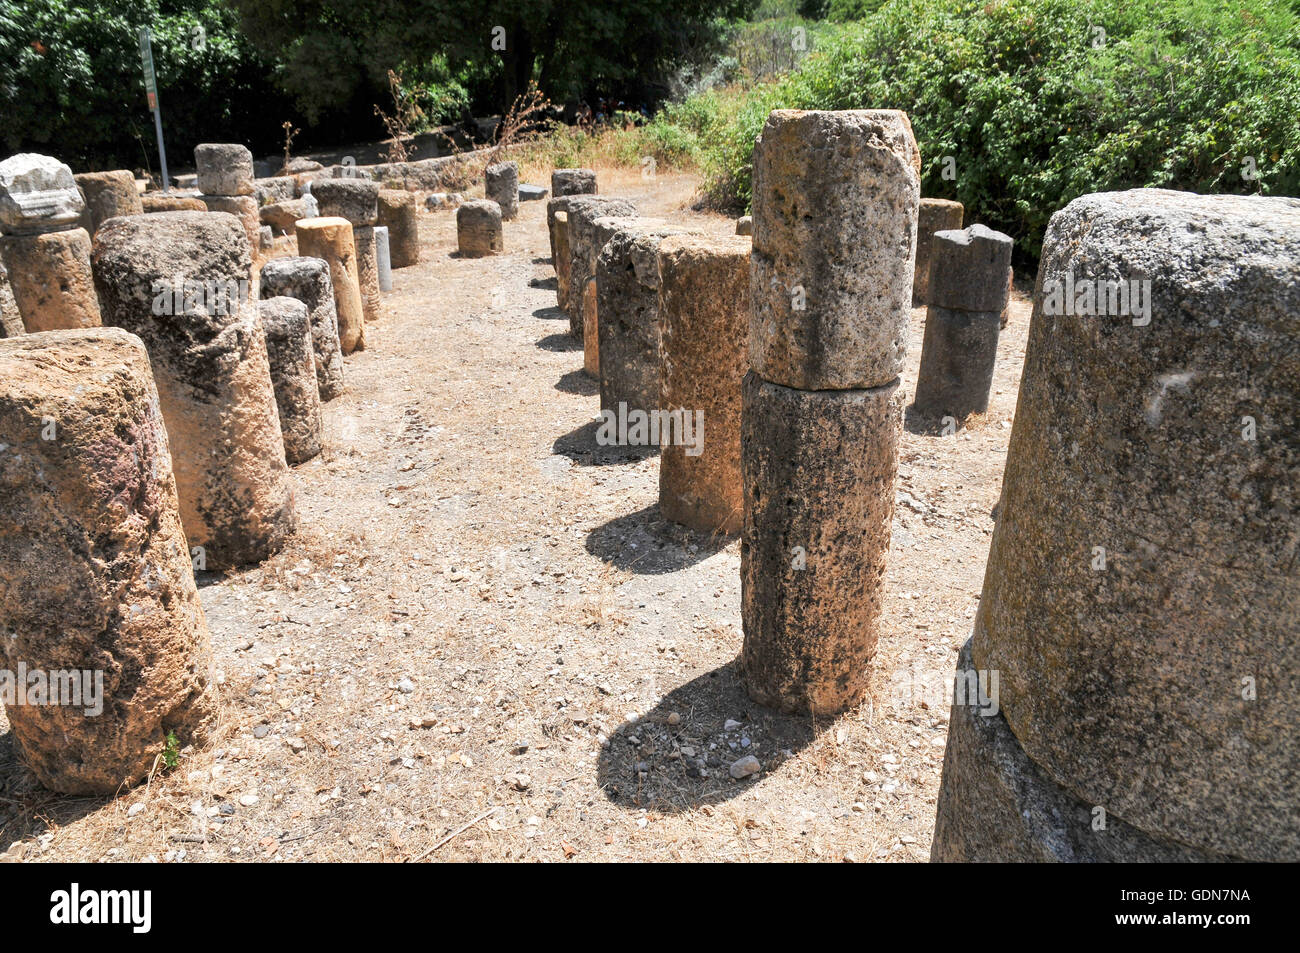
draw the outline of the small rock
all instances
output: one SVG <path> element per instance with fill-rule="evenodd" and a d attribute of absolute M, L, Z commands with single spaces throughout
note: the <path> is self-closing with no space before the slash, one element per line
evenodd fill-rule
<path fill-rule="evenodd" d="M 761 766 L 757 758 L 751 755 L 740 759 L 730 765 L 729 772 L 732 778 L 738 780 L 757 773 L 761 770 Z"/>
<path fill-rule="evenodd" d="M 397 683 L 397 687 L 399 691 L 405 694 L 412 694 L 415 690 L 415 685 L 409 678 L 404 678 Z"/>
<path fill-rule="evenodd" d="M 239 802 L 242 806 L 249 807 L 256 805 L 260 800 L 259 796 L 252 794 L 247 794 L 239 797 Z"/>
<path fill-rule="evenodd" d="M 738 729 L 743 726 L 741 722 L 731 719 L 727 719 L 724 723 L 724 731 L 730 731 Z"/>

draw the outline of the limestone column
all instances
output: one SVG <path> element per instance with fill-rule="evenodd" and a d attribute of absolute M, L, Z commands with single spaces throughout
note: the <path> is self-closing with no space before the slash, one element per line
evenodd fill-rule
<path fill-rule="evenodd" d="M 1008 280 L 1013 241 L 1009 236 L 977 224 L 965 230 L 936 232 L 933 236 L 931 277 L 922 352 L 916 386 L 915 407 L 920 413 L 933 417 L 951 416 L 960 422 L 971 414 L 986 412 L 995 368 L 1002 313 L 1007 306 Z"/>
<path fill-rule="evenodd" d="M 389 230 L 384 226 L 375 226 L 374 230 L 376 246 L 376 258 L 379 288 L 380 292 L 389 292 L 393 291 L 392 280 L 391 254 Z"/>
<path fill-rule="evenodd" d="M 931 264 L 931 250 L 935 233 L 941 231 L 962 229 L 964 206 L 958 201 L 932 198 L 921 198 L 918 215 L 917 245 L 912 294 L 912 307 L 926 306 Z"/>
<path fill-rule="evenodd" d="M 335 178 L 314 183 L 312 193 L 319 205 L 321 217 L 342 217 L 351 223 L 355 250 L 359 292 L 365 322 L 377 322 L 382 317 L 382 302 L 380 298 L 377 255 L 373 229 L 378 220 L 379 185 L 372 180 L 360 178 Z"/>
<path fill-rule="evenodd" d="M 568 218 L 566 210 L 556 211 L 551 233 L 554 264 L 557 282 L 557 305 L 567 312 L 571 280 L 571 263 L 567 232 Z"/>
<path fill-rule="evenodd" d="M 16 154 L 0 163 L 0 258 L 6 269 L 15 305 L 27 332 L 100 326 L 101 318 L 91 276 L 89 235 L 79 224 L 84 204 L 70 169 L 56 159 L 38 154 Z"/>
<path fill-rule="evenodd" d="M 404 190 L 381 190 L 378 194 L 378 224 L 387 227 L 389 231 L 391 268 L 398 269 L 418 264 L 420 257 L 418 226 L 418 210 L 415 193 Z"/>
<path fill-rule="evenodd" d="M 0 566 L 5 582 L 0 588 L 0 670 L 54 676 L 48 684 L 62 704 L 10 704 L 6 713 L 18 753 L 44 786 L 66 794 L 110 794 L 145 777 L 173 731 L 180 745 L 202 742 L 217 716 L 209 636 L 180 519 L 168 439 L 146 351 L 139 338 L 115 328 L 53 331 L 0 341 Z"/>
<path fill-rule="evenodd" d="M 111 219 L 98 230 L 93 253 L 95 283 L 108 323 L 139 335 L 149 352 L 171 447 L 183 524 L 190 546 L 201 548 L 201 567 L 213 570 L 257 562 L 279 550 L 296 527 L 292 485 L 288 474 L 266 350 L 265 332 L 249 293 L 250 262 L 244 234 L 233 217 L 208 213 L 176 212 Z"/>
<path fill-rule="evenodd" d="M 582 338 L 584 357 L 584 372 L 599 381 L 599 360 L 598 283 L 595 277 L 597 268 L 593 267 L 582 292 L 583 298 L 579 305 L 583 324 Z M 592 224 L 591 247 L 601 249 L 606 243 L 619 230 L 640 225 L 647 227 L 668 225 L 664 221 L 657 219 L 642 219 L 635 216 L 608 216 L 596 219 Z M 567 248 L 567 235 L 563 244 Z M 570 269 L 566 268 L 566 276 Z"/>
<path fill-rule="evenodd" d="M 197 145 L 194 151 L 199 197 L 209 211 L 230 213 L 238 219 L 248 239 L 251 259 L 255 261 L 261 257 L 259 205 L 255 195 L 253 156 L 247 147 L 236 143 L 206 143 Z"/>
<path fill-rule="evenodd" d="M 919 154 L 906 115 L 896 111 L 807 112 L 779 110 L 770 114 L 755 149 L 749 354 L 752 370 L 745 380 L 742 410 L 743 531 L 742 542 L 742 676 L 751 698 L 784 711 L 829 714 L 854 706 L 864 697 L 877 640 L 882 581 L 890 536 L 902 411 L 899 381 L 908 329 L 919 198 Z"/>
<path fill-rule="evenodd" d="M 660 509 L 665 517 L 700 531 L 735 534 L 742 528 L 741 416 L 742 381 L 748 368 L 748 331 L 750 307 L 749 268 L 751 242 L 743 237 L 716 239 L 678 236 L 665 238 L 658 246 L 657 263 L 659 275 L 658 308 L 661 337 L 660 409 L 691 416 L 697 445 L 670 444 L 661 446 L 659 492 Z"/>
<path fill-rule="evenodd" d="M 382 315 L 377 239 L 374 226 L 361 226 L 353 225 L 358 271 L 359 288 L 362 303 L 365 322 L 376 322 Z"/>
<path fill-rule="evenodd" d="M 112 217 L 143 214 L 143 208 L 133 173 L 127 170 L 110 171 L 76 174 L 74 179 L 86 203 L 81 225 L 92 235 L 105 220 Z"/>
<path fill-rule="evenodd" d="M 322 401 L 332 400 L 344 392 L 344 374 L 336 311 L 329 267 L 323 259 L 311 257 L 286 257 L 271 260 L 263 266 L 260 279 L 260 293 L 263 298 L 286 296 L 300 300 L 308 309 L 311 323 L 316 376 L 319 396 Z"/>
<path fill-rule="evenodd" d="M 341 351 L 345 355 L 365 348 L 364 321 L 357 258 L 354 243 L 352 225 L 345 219 L 337 217 L 302 219 L 296 225 L 299 255 L 324 260 L 329 267 L 337 313 L 337 325 Z"/>
<path fill-rule="evenodd" d="M 633 217 L 637 215 L 636 205 L 626 200 L 594 195 L 569 196 L 566 203 L 569 255 L 569 303 L 570 333 L 579 340 L 583 340 L 584 322 L 582 309 L 584 289 L 588 280 L 594 277 L 596 260 L 604 244 L 596 241 L 595 219 L 606 217 Z"/>
<path fill-rule="evenodd" d="M 501 206 L 503 220 L 512 220 L 517 217 L 519 201 L 518 188 L 518 166 L 516 162 L 510 161 L 487 166 L 485 173 L 485 197 Z"/>
<path fill-rule="evenodd" d="M 1026 757 L 1076 798 L 1157 839 L 1254 861 L 1300 860 L 1300 627 L 1295 491 L 1300 479 L 1295 423 L 1300 417 L 1295 355 L 1300 326 L 1300 200 L 1136 190 L 1082 196 L 1054 215 L 1045 236 L 1016 417 L 973 639 L 974 666 L 1000 672 L 1000 710 Z"/>
<path fill-rule="evenodd" d="M 292 466 L 320 454 L 322 434 L 320 400 L 315 371 L 310 316 L 306 305 L 293 297 L 277 296 L 258 301 L 258 310 L 264 326 L 271 379 L 277 404 L 286 460 Z"/>
<path fill-rule="evenodd" d="M 500 205 L 488 200 L 473 200 L 458 207 L 456 215 L 458 246 L 459 253 L 465 257 L 482 257 L 504 252 Z"/>

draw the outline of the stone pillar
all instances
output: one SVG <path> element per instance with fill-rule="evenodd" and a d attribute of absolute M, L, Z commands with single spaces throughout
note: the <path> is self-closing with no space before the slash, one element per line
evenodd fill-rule
<path fill-rule="evenodd" d="M 584 355 L 584 371 L 599 382 L 599 361 L 598 284 L 595 279 L 597 268 L 593 266 L 583 291 L 583 298 L 579 305 L 583 324 L 582 340 Z M 641 225 L 647 227 L 668 225 L 661 220 L 642 219 L 635 217 L 610 216 L 596 219 L 592 224 L 593 230 L 590 246 L 599 250 L 620 229 Z M 567 249 L 567 235 L 563 242 Z"/>
<path fill-rule="evenodd" d="M 1300 633 L 1294 490 L 1300 480 L 1294 425 L 1300 415 L 1294 356 L 1300 301 L 1300 200 L 1136 190 L 1083 196 L 1053 216 L 1045 236 L 1017 412 L 971 648 L 976 668 L 1000 673 L 1000 708 L 1025 757 L 1074 798 L 1160 841 L 1254 861 L 1300 860 L 1300 800 L 1295 796 L 1300 755 Z M 957 773 L 945 788 L 955 798 L 964 784 Z"/>
<path fill-rule="evenodd" d="M 591 169 L 554 169 L 551 176 L 551 194 L 554 199 L 572 195 L 597 194 L 598 190 L 596 172 Z"/>
<path fill-rule="evenodd" d="M 377 243 L 374 226 L 353 226 L 359 285 L 365 322 L 377 322 L 382 315 L 382 300 L 380 294 L 380 285 Z"/>
<path fill-rule="evenodd" d="M 203 194 L 200 199 L 209 212 L 222 212 L 236 216 L 249 241 L 251 257 L 255 259 L 261 256 L 261 220 L 256 200 L 252 195 L 229 196 Z"/>
<path fill-rule="evenodd" d="M 571 280 L 571 262 L 567 232 L 568 220 L 567 211 L 556 211 L 554 222 L 550 230 L 553 253 L 553 259 L 557 281 L 557 302 L 559 307 L 567 312 L 569 307 L 568 302 Z"/>
<path fill-rule="evenodd" d="M 503 220 L 512 220 L 517 217 L 519 201 L 518 192 L 518 166 L 516 162 L 510 161 L 487 166 L 485 173 L 485 198 L 494 201 L 501 207 Z"/>
<path fill-rule="evenodd" d="M 113 327 L 27 335 L 0 343 L 0 514 L 0 628 L 0 670 L 50 676 L 50 689 L 61 691 L 45 704 L 9 704 L 7 718 L 19 753 L 44 787 L 67 794 L 110 794 L 145 777 L 173 731 L 181 745 L 202 742 L 217 715 L 209 636 L 178 511 L 177 489 L 149 357 L 139 338 Z M 62 695 L 73 680 L 84 693 L 79 700 Z"/>
<path fill-rule="evenodd" d="M 753 223 L 752 216 L 743 216 L 736 220 L 735 234 L 738 236 L 748 236 L 752 237 L 753 231 Z"/>
<path fill-rule="evenodd" d="M 379 204 L 379 186 L 374 181 L 360 178 L 337 178 L 319 181 L 314 184 L 310 193 L 317 201 L 321 217 L 340 217 L 349 221 L 354 228 L 378 224 Z"/>
<path fill-rule="evenodd" d="M 418 210 L 415 193 L 404 190 L 381 190 L 378 194 L 378 224 L 388 228 L 389 234 L 391 268 L 398 269 L 417 264 L 420 258 L 420 251 L 418 227 Z"/>
<path fill-rule="evenodd" d="M 742 237 L 715 239 L 682 236 L 665 238 L 658 246 L 659 297 L 658 308 L 661 336 L 660 409 L 691 419 L 695 444 L 666 443 L 661 446 L 659 493 L 660 510 L 665 517 L 703 532 L 738 533 L 742 525 L 741 421 L 742 381 L 748 367 L 747 349 L 750 306 L 749 271 L 750 241 Z"/>
<path fill-rule="evenodd" d="M 390 240 L 389 229 L 384 226 L 375 226 L 376 256 L 380 291 L 384 293 L 393 291 Z"/>
<path fill-rule="evenodd" d="M 456 217 L 459 254 L 465 257 L 481 257 L 502 253 L 504 249 L 500 207 L 495 202 L 487 200 L 474 200 L 457 207 Z"/>
<path fill-rule="evenodd" d="M 9 277 L 15 305 L 27 332 L 100 326 L 100 308 L 94 292 L 89 259 L 90 242 L 88 233 L 78 225 L 85 205 L 69 168 L 54 158 L 36 154 L 16 154 L 0 163 L 0 254 Z"/>
<path fill-rule="evenodd" d="M 315 369 L 319 396 L 322 401 L 332 400 L 344 392 L 344 373 L 338 329 L 338 322 L 328 264 L 318 257 L 287 257 L 269 260 L 261 270 L 260 293 L 264 299 L 282 296 L 294 298 L 306 305 L 311 321 Z"/>
<path fill-rule="evenodd" d="M 632 217 L 637 215 L 636 206 L 628 201 L 610 197 L 585 195 L 568 197 L 565 209 L 567 213 L 569 256 L 569 301 L 570 333 L 582 341 L 584 324 L 582 309 L 582 293 L 587 281 L 594 277 L 596 260 L 604 244 L 596 244 L 595 220 L 602 217 Z"/>
<path fill-rule="evenodd" d="M 18 336 L 26 332 L 14 298 L 8 275 L 3 263 L 3 256 L 0 254 L 0 337 L 8 338 Z"/>
<path fill-rule="evenodd" d="M 742 676 L 751 698 L 784 711 L 831 715 L 857 704 L 864 696 L 878 635 L 882 580 L 890 537 L 902 409 L 899 381 L 908 328 L 919 197 L 919 154 L 906 115 L 896 111 L 809 112 L 778 110 L 770 115 L 755 148 L 749 356 L 753 371 L 746 378 L 742 407 L 744 503 L 742 550 Z"/>
<path fill-rule="evenodd" d="M 110 219 L 98 231 L 93 252 L 95 283 L 108 323 L 139 335 L 148 349 L 170 441 L 183 525 L 191 547 L 201 547 L 199 568 L 222 569 L 259 561 L 280 549 L 297 524 L 266 351 L 265 333 L 254 304 L 248 300 L 250 264 L 243 231 L 232 217 L 191 211 Z"/>
<path fill-rule="evenodd" d="M 1009 236 L 977 224 L 965 230 L 936 232 L 933 236 L 931 279 L 922 353 L 916 387 L 915 408 L 922 414 L 933 417 L 951 416 L 960 422 L 971 414 L 986 412 L 993 378 L 1002 314 L 1007 305 L 1008 281 L 1013 241 Z"/>
<path fill-rule="evenodd" d="M 958 201 L 932 198 L 921 198 L 918 216 L 917 244 L 912 293 L 912 307 L 924 306 L 929 303 L 927 295 L 929 283 L 932 244 L 935 232 L 962 229 L 964 206 Z"/>
<path fill-rule="evenodd" d="M 337 316 L 338 334 L 342 353 L 346 355 L 364 348 L 364 315 L 360 290 L 360 280 L 352 226 L 346 219 L 335 217 L 301 219 L 296 226 L 299 253 L 303 256 L 318 258 L 326 262 L 330 271 Z"/>
<path fill-rule="evenodd" d="M 247 147 L 236 143 L 215 144 L 206 143 L 197 145 L 194 151 L 199 197 L 208 211 L 232 214 L 239 220 L 248 239 L 251 259 L 257 261 L 261 256 L 259 204 L 255 196 L 254 170 L 252 154 Z"/>
<path fill-rule="evenodd" d="M 143 208 L 133 173 L 127 170 L 76 174 L 74 178 L 85 202 L 81 223 L 91 236 L 107 218 L 121 216 L 143 214 Z"/>
<path fill-rule="evenodd" d="M 316 378 L 310 316 L 306 305 L 293 297 L 277 296 L 258 301 L 258 310 L 265 329 L 268 358 L 286 459 L 290 465 L 301 463 L 319 454 L 321 449 L 322 423 L 319 393 Z"/>

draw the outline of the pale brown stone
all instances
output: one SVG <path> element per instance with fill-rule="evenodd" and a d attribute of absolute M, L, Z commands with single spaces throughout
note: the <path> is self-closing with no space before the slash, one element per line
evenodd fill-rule
<path fill-rule="evenodd" d="M 352 226 L 346 219 L 326 217 L 300 220 L 296 225 L 299 254 L 303 256 L 319 258 L 329 264 L 338 319 L 338 332 L 341 349 L 345 355 L 364 348 L 364 313 L 360 289 L 359 271 Z"/>
<path fill-rule="evenodd" d="M 89 235 L 83 228 L 29 235 L 11 235 L 0 238 L 0 252 L 7 270 L 17 308 L 27 332 L 93 327 L 101 325 L 100 310 L 93 282 L 90 259 L 91 243 Z"/>
<path fill-rule="evenodd" d="M 932 242 L 937 231 L 962 229 L 964 206 L 958 201 L 933 198 L 921 198 L 919 206 L 916 250 L 912 296 L 913 307 L 927 305 Z"/>
<path fill-rule="evenodd" d="M 501 208 L 496 202 L 485 200 L 475 200 L 466 203 L 457 208 L 456 216 L 459 253 L 465 257 L 480 257 L 502 253 L 504 249 Z"/>
<path fill-rule="evenodd" d="M 368 322 L 378 321 L 382 316 L 382 300 L 380 290 L 379 271 L 375 230 L 375 226 L 353 226 L 353 232 L 356 251 L 359 285 L 362 300 L 364 319 Z"/>
<path fill-rule="evenodd" d="M 207 196 L 253 196 L 255 192 L 253 157 L 250 150 L 241 144 L 229 143 L 207 143 L 197 145 L 194 150 L 198 189 Z"/>
<path fill-rule="evenodd" d="M 142 194 L 141 199 L 143 212 L 147 214 L 176 211 L 207 211 L 209 207 L 195 194 L 164 193 L 156 192 Z"/>
<path fill-rule="evenodd" d="M 583 345 L 584 351 L 584 372 L 599 381 L 598 295 L 598 287 L 594 278 L 587 282 L 584 292 L 584 300 L 582 305 L 584 325 Z"/>
<path fill-rule="evenodd" d="M 76 174 L 74 178 L 85 200 L 85 207 L 82 214 L 82 225 L 92 237 L 103 221 L 116 216 L 143 214 L 143 208 L 133 174 L 128 169 L 102 172 Z"/>
<path fill-rule="evenodd" d="M 260 235 L 261 223 L 258 206 L 255 198 L 251 195 L 230 196 L 205 194 L 200 197 L 209 212 L 222 212 L 234 215 L 239 221 L 249 241 L 250 257 L 257 258 L 260 248 Z"/>
<path fill-rule="evenodd" d="M 322 426 L 320 399 L 316 378 L 310 318 L 307 305 L 286 295 L 260 299 L 258 309 L 264 326 L 271 377 L 277 404 L 286 460 L 291 465 L 302 463 L 321 452 Z"/>
<path fill-rule="evenodd" d="M 418 221 L 418 208 L 415 194 L 404 190 L 381 190 L 378 195 L 378 224 L 389 229 L 391 267 L 395 269 L 416 265 L 420 259 L 420 251 Z"/>
<path fill-rule="evenodd" d="M 557 304 L 563 310 L 568 312 L 571 280 L 571 258 L 568 243 L 568 217 L 566 211 L 556 211 L 554 219 L 554 223 L 551 229 L 551 237 L 553 245 L 553 258 L 557 281 Z"/>

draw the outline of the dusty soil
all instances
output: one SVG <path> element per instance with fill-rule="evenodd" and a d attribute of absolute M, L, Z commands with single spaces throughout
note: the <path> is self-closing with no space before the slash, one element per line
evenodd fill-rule
<path fill-rule="evenodd" d="M 349 393 L 326 406 L 327 450 L 296 470 L 301 531 L 286 551 L 258 567 L 199 581 L 222 683 L 222 728 L 213 743 L 115 799 L 66 798 L 43 791 L 17 760 L 7 725 L 0 717 L 0 844 L 9 859 L 70 860 L 925 860 L 931 838 L 948 714 L 940 696 L 977 606 L 1023 356 L 1029 302 L 1018 291 L 1002 342 L 991 411 L 953 436 L 908 412 L 873 702 L 833 721 L 779 716 L 750 703 L 733 668 L 741 643 L 738 541 L 697 535 L 663 521 L 657 507 L 657 458 L 595 446 L 596 391 L 555 301 L 542 202 L 529 202 L 506 228 L 507 255 L 478 261 L 456 258 L 453 212 L 421 213 L 424 260 L 396 273 L 381 322 L 367 328 L 368 349 L 347 359 Z M 631 197 L 644 213 L 730 233 L 731 220 L 690 211 L 696 178 L 602 170 L 602 191 Z M 905 390 L 913 391 L 925 313 L 915 310 Z M 761 774 L 733 782 L 727 766 L 747 753 L 760 759 Z"/>

